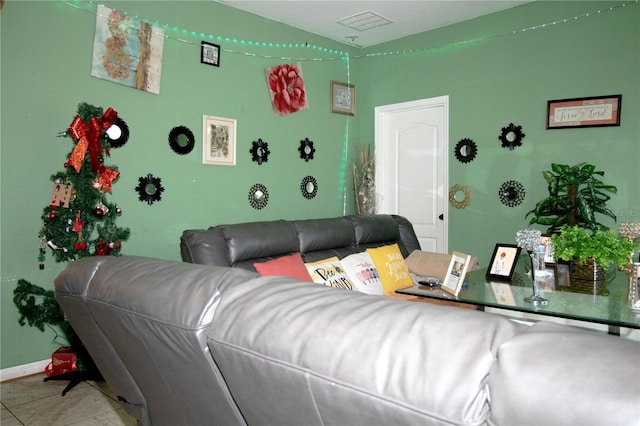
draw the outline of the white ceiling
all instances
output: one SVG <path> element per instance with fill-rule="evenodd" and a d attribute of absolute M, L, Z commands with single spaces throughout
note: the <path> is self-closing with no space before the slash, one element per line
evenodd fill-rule
<path fill-rule="evenodd" d="M 390 0 L 353 0 L 349 1 L 333 0 L 320 1 L 316 0 L 214 0 L 226 5 L 343 43 L 359 47 L 367 47 L 460 22 L 530 2 L 532 0 L 423 0 L 396 1 Z M 357 29 L 351 28 L 338 22 L 353 17 L 357 24 L 363 24 L 372 28 Z M 375 26 L 387 21 L 391 22 L 385 25 Z"/>

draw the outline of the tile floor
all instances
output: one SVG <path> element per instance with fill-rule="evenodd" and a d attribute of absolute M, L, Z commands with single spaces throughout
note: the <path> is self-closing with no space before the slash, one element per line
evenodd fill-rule
<path fill-rule="evenodd" d="M 118 426 L 136 426 L 136 420 L 124 412 L 105 382 L 86 381 L 81 383 L 69 391 L 62 397 L 61 393 L 69 382 L 63 381 L 42 381 L 47 376 L 39 374 L 2 382 L 0 386 L 1 402 L 0 422 L 1 426 L 60 426 L 64 425 L 85 426 L 97 426 L 101 425 Z"/>

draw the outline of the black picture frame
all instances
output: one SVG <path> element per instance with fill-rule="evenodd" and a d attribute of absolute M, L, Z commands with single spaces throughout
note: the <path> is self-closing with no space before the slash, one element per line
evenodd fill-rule
<path fill-rule="evenodd" d="M 546 130 L 559 129 L 593 127 L 620 126 L 621 103 L 622 97 L 621 93 L 616 95 L 598 96 L 576 98 L 551 100 L 547 101 Z"/>
<path fill-rule="evenodd" d="M 493 280 L 506 281 L 512 281 L 518 260 L 521 252 L 521 248 L 513 244 L 496 243 L 486 274 L 486 277 Z"/>
<path fill-rule="evenodd" d="M 219 67 L 220 65 L 220 46 L 216 44 L 201 41 L 201 63 L 212 66 Z"/>

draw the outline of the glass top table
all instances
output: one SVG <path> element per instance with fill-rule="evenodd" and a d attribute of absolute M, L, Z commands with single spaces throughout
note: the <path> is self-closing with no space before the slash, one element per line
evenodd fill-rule
<path fill-rule="evenodd" d="M 612 267 L 607 273 L 607 281 L 596 286 L 591 282 L 571 281 L 568 276 L 568 270 L 562 270 L 563 265 L 535 272 L 543 298 L 548 300 L 548 304 L 536 306 L 523 300 L 532 294 L 531 278 L 528 274 L 529 268 L 525 266 L 529 261 L 521 256 L 512 281 L 493 281 L 486 278 L 486 267 L 468 273 L 465 278 L 465 283 L 457 298 L 445 292 L 438 287 L 431 287 L 420 285 L 398 290 L 397 293 L 475 305 L 481 310 L 488 307 L 608 325 L 610 334 L 619 334 L 619 327 L 640 329 L 640 312 L 632 310 L 628 302 L 628 292 L 630 281 L 630 274 Z"/>

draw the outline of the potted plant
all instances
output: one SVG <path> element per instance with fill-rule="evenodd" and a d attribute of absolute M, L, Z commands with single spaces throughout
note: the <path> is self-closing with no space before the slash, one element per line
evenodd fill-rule
<path fill-rule="evenodd" d="M 548 185 L 549 196 L 538 202 L 534 208 L 526 214 L 525 218 L 534 215 L 528 224 L 538 224 L 548 226 L 547 233 L 551 234 L 557 232 L 564 226 L 576 226 L 594 231 L 608 228 L 597 221 L 596 214 L 602 214 L 616 220 L 616 216 L 605 204 L 612 198 L 608 195 L 617 193 L 617 187 L 603 183 L 600 177 L 604 176 L 604 171 L 597 171 L 594 165 L 586 163 L 580 163 L 573 166 L 552 163 L 550 171 L 543 171 L 543 176 Z"/>
<path fill-rule="evenodd" d="M 554 258 L 571 262 L 571 272 L 575 279 L 592 280 L 596 281 L 605 279 L 605 274 L 614 262 L 621 269 L 628 264 L 634 248 L 633 243 L 628 238 L 616 236 L 613 230 L 605 230 L 601 229 L 591 233 L 585 229 L 578 226 L 569 226 L 561 228 L 560 233 L 554 234 L 550 237 L 554 247 Z"/>

